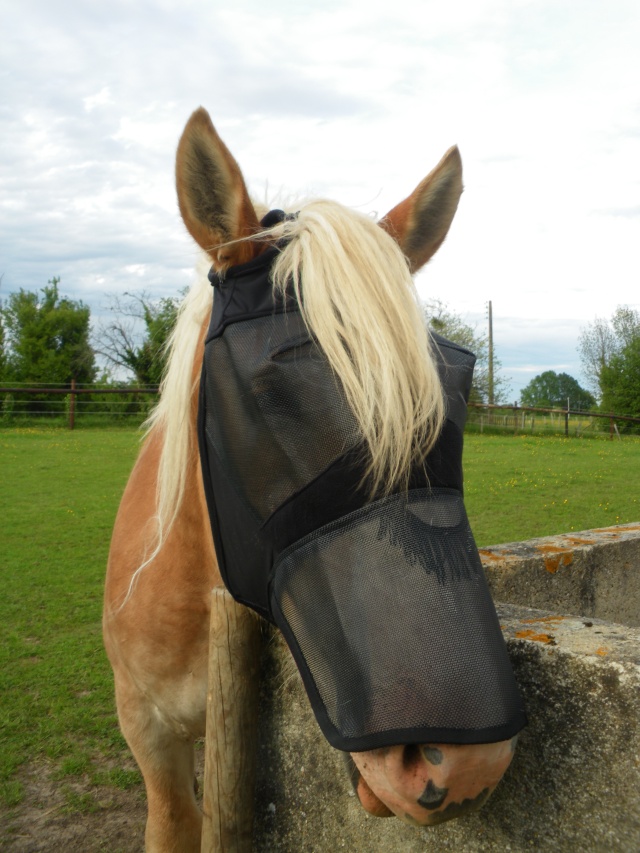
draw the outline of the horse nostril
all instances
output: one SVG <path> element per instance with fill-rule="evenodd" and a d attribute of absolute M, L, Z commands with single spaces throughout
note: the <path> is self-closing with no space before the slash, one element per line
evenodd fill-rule
<path fill-rule="evenodd" d="M 402 761 L 403 769 L 406 770 L 415 766 L 420 759 L 420 747 L 411 743 L 410 745 L 405 745 L 402 750 Z"/>

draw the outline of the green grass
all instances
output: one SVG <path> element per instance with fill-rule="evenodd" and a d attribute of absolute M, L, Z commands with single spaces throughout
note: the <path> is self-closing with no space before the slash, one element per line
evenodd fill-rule
<path fill-rule="evenodd" d="M 465 502 L 477 543 L 481 546 L 637 521 L 640 515 L 640 437 L 627 437 L 622 441 L 555 437 L 466 434 L 465 439 L 464 468 L 465 472 Z"/>
<path fill-rule="evenodd" d="M 5 804 L 20 802 L 21 789 L 15 773 L 23 762 L 48 758 L 58 778 L 86 775 L 93 781 L 104 771 L 102 758 L 126 754 L 126 748 L 117 726 L 110 669 L 102 645 L 100 627 L 103 579 L 112 525 L 120 496 L 138 448 L 139 435 L 132 431 L 69 431 L 48 429 L 0 430 L 0 469 L 3 473 L 0 494 L 0 539 L 2 546 L 0 569 L 0 786 Z"/>
<path fill-rule="evenodd" d="M 0 545 L 0 789 L 5 806 L 17 806 L 22 796 L 19 768 L 29 762 L 43 763 L 62 786 L 85 779 L 91 784 L 130 789 L 141 784 L 116 723 L 111 672 L 102 645 L 100 624 L 103 580 L 111 529 L 120 497 L 139 444 L 139 432 L 122 429 L 25 429 L 0 429 Z M 478 544 L 482 545 L 639 520 L 640 438 L 617 441 L 481 435 L 467 435 L 465 447 L 466 502 Z M 94 808 L 91 797 L 68 789 L 67 806 L 83 813 Z"/>

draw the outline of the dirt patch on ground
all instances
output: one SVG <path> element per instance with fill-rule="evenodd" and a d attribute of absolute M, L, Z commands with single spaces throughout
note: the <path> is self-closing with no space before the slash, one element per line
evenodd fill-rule
<path fill-rule="evenodd" d="M 0 807 L 0 850 L 4 853 L 112 853 L 143 853 L 146 815 L 146 798 L 143 783 L 125 791 L 114 787 L 92 785 L 89 776 L 58 780 L 54 778 L 54 765 L 42 762 L 23 767 L 18 777 L 24 788 L 24 800 L 13 808 Z M 196 774 L 200 792 L 202 789 L 204 754 L 201 744 L 196 744 Z M 125 769 L 135 769 L 134 761 L 130 758 Z M 103 760 L 104 769 L 111 769 L 111 762 Z"/>
<path fill-rule="evenodd" d="M 61 779 L 55 779 L 55 764 L 46 762 L 36 762 L 22 768 L 17 777 L 24 788 L 24 798 L 20 804 L 11 808 L 0 806 L 0 850 L 4 853 L 143 853 L 146 816 L 146 798 L 143 782 L 127 790 L 92 784 L 88 776 Z M 204 751 L 199 741 L 195 751 L 197 784 L 201 793 L 203 780 Z M 118 766 L 132 771 L 136 766 L 132 758 L 127 756 L 124 763 L 118 761 Z M 98 762 L 100 769 L 112 770 L 114 762 L 104 758 Z"/>
<path fill-rule="evenodd" d="M 23 768 L 19 776 L 26 792 L 23 800 L 17 807 L 0 809 L 0 849 L 14 853 L 42 853 L 50 851 L 69 853 L 98 853 L 136 853 L 144 850 L 144 828 L 146 816 L 146 804 L 143 785 L 124 792 L 115 788 L 92 786 L 88 778 L 57 781 L 52 779 L 52 767 L 42 764 Z"/>

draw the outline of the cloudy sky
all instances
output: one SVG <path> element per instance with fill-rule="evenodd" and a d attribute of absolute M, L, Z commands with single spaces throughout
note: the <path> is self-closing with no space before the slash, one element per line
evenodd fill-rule
<path fill-rule="evenodd" d="M 59 275 L 63 294 L 88 302 L 97 321 L 106 314 L 110 294 L 142 291 L 159 296 L 172 295 L 189 281 L 196 252 L 179 219 L 173 184 L 173 158 L 178 137 L 192 109 L 203 104 L 242 167 L 251 191 L 258 197 L 325 195 L 380 216 L 411 191 L 453 142 L 460 146 L 465 170 L 465 192 L 448 240 L 417 281 L 422 297 L 440 299 L 480 329 L 484 327 L 488 299 L 493 303 L 495 344 L 514 398 L 531 377 L 548 368 L 581 377 L 576 341 L 581 327 L 625 303 L 640 308 L 640 4 L 635 0 L 463 0 L 446 4 L 429 0 L 327 0 L 314 4 L 291 0 L 110 0 L 0 0 L 3 35 L 0 51 L 0 298 L 22 287 L 33 290 Z"/>

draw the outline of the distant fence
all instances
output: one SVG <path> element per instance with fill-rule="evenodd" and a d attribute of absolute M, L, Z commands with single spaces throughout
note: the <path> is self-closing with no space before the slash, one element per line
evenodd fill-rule
<path fill-rule="evenodd" d="M 48 419 L 66 423 L 71 430 L 79 418 L 86 424 L 124 421 L 139 422 L 146 417 L 157 400 L 159 390 L 158 386 L 136 387 L 98 384 L 80 385 L 72 382 L 70 387 L 62 388 L 44 384 L 17 384 L 10 387 L 0 387 L 0 423 L 9 424 L 34 419 Z M 585 436 L 590 434 L 607 435 L 612 439 L 628 429 L 640 433 L 640 418 L 611 413 L 589 412 L 567 409 L 496 405 L 469 403 L 468 427 L 473 431 L 502 432 Z"/>
<path fill-rule="evenodd" d="M 621 433 L 628 430 L 640 433 L 640 417 L 634 417 L 612 413 L 593 412 L 558 408 L 545 408 L 521 406 L 488 405 L 477 403 L 469 403 L 468 426 L 478 432 L 493 431 L 509 431 L 514 433 L 553 434 L 584 436 L 591 434 L 608 434 L 610 438 L 621 437 Z"/>
<path fill-rule="evenodd" d="M 79 385 L 73 381 L 70 386 L 63 388 L 45 384 L 16 384 L 10 387 L 0 387 L 0 423 L 8 424 L 41 419 L 65 423 L 73 430 L 79 417 L 86 423 L 98 423 L 123 421 L 140 422 L 149 414 L 158 397 L 158 386 L 138 387 L 105 385 L 101 384 Z"/>

